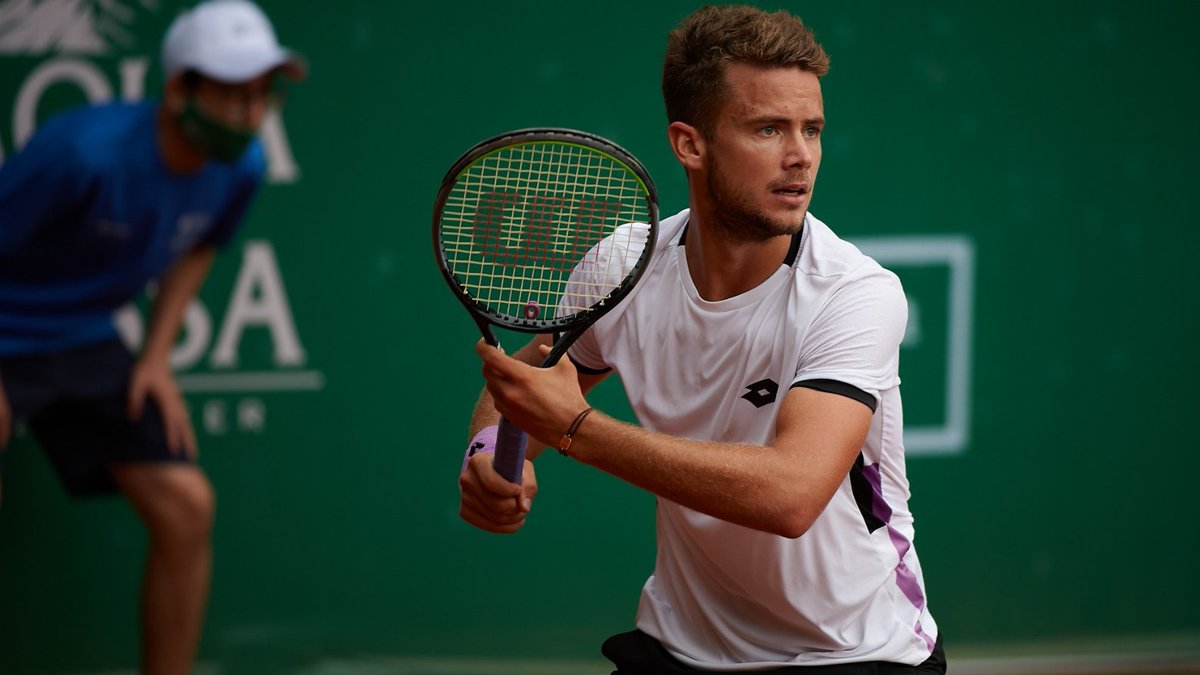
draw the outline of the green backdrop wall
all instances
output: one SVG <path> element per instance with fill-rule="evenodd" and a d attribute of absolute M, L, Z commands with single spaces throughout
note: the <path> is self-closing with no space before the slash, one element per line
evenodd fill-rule
<path fill-rule="evenodd" d="M 682 174 L 667 150 L 657 82 L 666 31 L 696 5 L 691 2 L 292 2 L 264 1 L 282 39 L 312 62 L 309 81 L 291 88 L 282 117 L 267 128 L 272 178 L 193 309 L 176 358 L 219 503 L 212 598 L 201 657 L 225 672 L 283 672 L 344 654 L 421 654 L 593 658 L 603 637 L 631 625 L 639 588 L 653 562 L 653 500 L 623 483 L 554 456 L 538 463 L 542 492 L 527 528 L 514 538 L 487 536 L 458 521 L 456 481 L 468 413 L 481 381 L 471 347 L 478 334 L 438 278 L 429 241 L 430 207 L 442 174 L 461 151 L 488 135 L 524 126 L 572 126 L 611 137 L 643 159 L 657 180 L 666 214 L 687 205 Z M 997 652 L 1032 643 L 1169 642 L 1200 649 L 1194 515 L 1199 445 L 1190 429 L 1198 400 L 1196 177 L 1200 5 L 1190 2 L 762 2 L 803 15 L 833 57 L 824 85 L 829 126 L 814 213 L 901 275 L 913 307 L 901 365 L 909 422 L 909 471 L 931 606 L 951 646 Z M 7 452 L 0 523 L 0 673 L 50 673 L 130 667 L 135 663 L 137 586 L 144 538 L 131 512 L 119 501 L 70 502 L 29 437 L 20 437 Z M 11 157 L 39 120 L 90 98 L 154 96 L 160 89 L 158 38 L 183 2 L 5 0 L 0 8 L 0 159 Z M 629 417 L 618 383 L 610 382 L 593 396 L 601 407 Z M 519 584 L 499 581 L 502 567 L 522 570 Z M 134 339 L 140 322 L 136 312 L 125 319 Z"/>

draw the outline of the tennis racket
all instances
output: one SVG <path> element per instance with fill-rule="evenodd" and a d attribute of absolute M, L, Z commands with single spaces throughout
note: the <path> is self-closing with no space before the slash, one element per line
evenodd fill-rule
<path fill-rule="evenodd" d="M 654 248 L 658 225 L 657 195 L 649 174 L 630 153 L 602 137 L 574 130 L 549 128 L 512 131 L 478 143 L 457 160 L 445 176 L 434 205 L 433 240 L 443 276 L 491 346 L 499 346 L 492 326 L 528 333 L 553 333 L 557 338 L 542 367 L 553 366 L 582 333 L 630 292 L 644 271 Z M 527 434 L 503 417 L 498 427 L 494 467 L 509 482 L 521 483 Z"/>

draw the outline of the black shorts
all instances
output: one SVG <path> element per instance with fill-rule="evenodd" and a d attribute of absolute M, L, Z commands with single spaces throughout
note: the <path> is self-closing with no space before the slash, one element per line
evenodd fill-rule
<path fill-rule="evenodd" d="M 677 660 L 654 638 L 638 630 L 611 636 L 602 646 L 602 653 L 618 667 L 612 675 L 666 675 L 694 673 L 709 673 L 714 671 L 696 669 Z M 881 662 L 866 662 L 827 666 L 785 666 L 773 669 L 750 671 L 754 673 L 790 673 L 814 675 L 943 675 L 946 671 L 946 663 L 940 634 L 932 654 L 927 660 L 918 666 Z"/>
<path fill-rule="evenodd" d="M 24 422 L 53 465 L 66 491 L 75 497 L 112 494 L 118 490 L 109 470 L 113 464 L 153 462 L 193 462 L 186 454 L 174 454 L 169 449 L 160 410 L 153 400 L 148 398 L 139 421 L 130 420 L 127 411 L 127 391 L 134 360 L 128 349 L 117 339 L 51 354 L 0 357 L 0 379 L 16 420 Z"/>

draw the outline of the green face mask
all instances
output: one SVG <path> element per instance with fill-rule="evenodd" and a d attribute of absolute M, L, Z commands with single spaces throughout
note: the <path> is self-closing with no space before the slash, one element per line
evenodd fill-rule
<path fill-rule="evenodd" d="M 228 126 L 214 119 L 200 110 L 195 104 L 194 100 L 189 100 L 178 117 L 183 133 L 190 143 L 210 158 L 225 162 L 234 162 L 240 157 L 255 136 L 255 132 Z"/>

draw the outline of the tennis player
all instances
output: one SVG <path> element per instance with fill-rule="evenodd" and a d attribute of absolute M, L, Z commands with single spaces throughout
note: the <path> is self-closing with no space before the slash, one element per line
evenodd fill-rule
<path fill-rule="evenodd" d="M 532 463 L 527 461 L 522 486 L 496 476 L 487 453 L 499 411 L 543 444 L 657 495 L 657 556 L 654 571 L 643 587 L 634 631 L 613 636 L 602 647 L 621 675 L 731 671 L 827 673 L 945 673 L 945 660 L 917 556 L 903 452 L 897 353 L 908 317 L 899 279 L 843 240 L 808 211 L 820 163 L 824 114 L 820 79 L 829 59 L 808 28 L 786 12 L 766 13 L 742 5 L 698 9 L 670 33 L 662 78 L 670 146 L 688 175 L 689 208 L 663 221 L 652 264 L 630 296 L 595 324 L 554 368 L 537 369 L 549 338 L 538 338 L 512 357 L 479 343 L 486 386 L 471 423 L 477 451 L 460 476 L 462 518 L 488 532 L 513 533 L 525 522 L 538 486 Z M 586 392 L 613 371 L 619 374 L 641 426 L 629 426 L 590 408 Z"/>
<path fill-rule="evenodd" d="M 201 286 L 217 250 L 232 239 L 262 179 L 266 160 L 255 135 L 266 114 L 277 74 L 302 77 L 303 62 L 279 45 L 270 22 L 257 6 L 245 0 L 211 0 L 183 13 L 171 24 L 163 43 L 164 92 L 160 101 L 100 105 L 69 111 L 46 122 L 24 150 L 0 167 L 0 450 L 7 443 L 15 419 L 25 420 L 71 496 L 123 493 L 148 530 L 149 544 L 141 596 L 142 672 L 162 675 L 189 673 L 201 632 L 211 568 L 210 530 L 214 514 L 213 488 L 196 462 L 196 443 L 191 422 L 167 360 L 187 305 Z M 145 345 L 136 359 L 118 339 L 111 315 L 118 307 L 138 297 L 153 279 L 158 284 Z"/>

